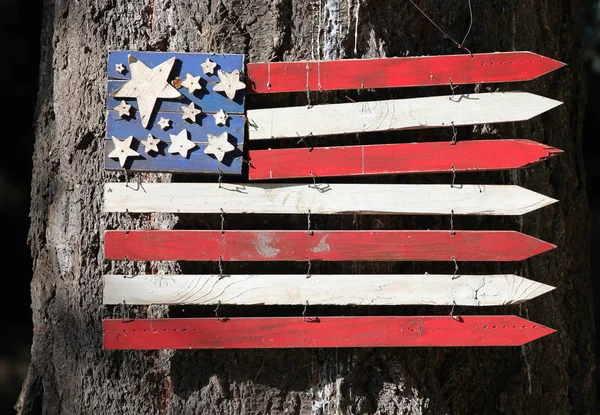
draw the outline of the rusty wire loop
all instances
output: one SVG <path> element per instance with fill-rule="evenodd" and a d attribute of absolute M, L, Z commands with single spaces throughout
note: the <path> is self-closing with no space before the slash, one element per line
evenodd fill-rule
<path fill-rule="evenodd" d="M 312 152 L 313 148 L 313 147 L 308 144 L 308 142 L 307 138 L 312 136 L 313 135 L 311 131 L 310 133 L 304 136 L 300 137 L 296 144 L 298 144 L 302 143 L 305 144 L 308 150 L 308 152 Z M 297 136 L 299 136 L 298 132 L 297 134 L 296 132 Z"/>
<path fill-rule="evenodd" d="M 472 10 L 471 1 L 469 0 L 468 1 L 469 12 L 470 16 L 470 20 L 468 29 L 461 43 L 458 42 L 444 31 L 441 27 L 432 20 L 422 9 L 417 6 L 413 0 L 409 0 L 412 5 L 440 31 L 443 35 L 454 43 L 457 47 L 457 48 L 466 50 L 470 55 L 472 59 L 474 54 L 467 48 L 463 46 L 471 30 L 473 22 L 473 14 Z"/>
<path fill-rule="evenodd" d="M 457 88 L 461 85 L 454 85 L 452 82 L 452 78 L 449 78 L 451 94 L 450 100 L 454 101 L 455 94 L 454 92 L 456 88 Z"/>
<path fill-rule="evenodd" d="M 309 209 L 307 213 L 307 235 L 312 236 L 313 234 L 313 232 L 311 230 L 311 210 Z"/>
<path fill-rule="evenodd" d="M 224 215 L 225 213 L 223 209 L 221 208 L 220 207 L 221 212 L 220 214 L 221 220 L 221 224 L 220 235 L 223 235 L 225 233 L 224 230 L 224 223 L 225 219 Z"/>
<path fill-rule="evenodd" d="M 454 280 L 458 278 L 459 277 L 458 272 L 459 267 L 458 266 L 457 261 L 455 256 L 452 256 L 452 259 L 454 263 L 455 268 L 454 273 L 452 277 L 452 280 Z"/>
<path fill-rule="evenodd" d="M 127 317 L 126 319 L 126 311 L 125 313 L 126 307 L 127 305 L 125 300 L 124 299 L 122 304 L 121 305 L 122 324 L 123 323 L 131 322 L 135 320 L 135 318 L 131 318 Z"/>
<path fill-rule="evenodd" d="M 452 308 L 449 315 L 452 319 L 456 321 L 457 319 L 458 321 L 458 317 L 454 316 L 454 311 L 456 304 L 456 303 L 453 299 L 453 303 Z"/>
<path fill-rule="evenodd" d="M 453 132 L 453 135 L 450 144 L 452 146 L 456 144 L 457 140 L 457 130 L 455 126 L 453 121 L 452 120 L 451 124 Z"/>
<path fill-rule="evenodd" d="M 221 304 L 221 301 L 219 300 L 217 305 L 215 309 L 214 310 L 215 315 L 218 322 L 220 319 L 218 314 L 218 310 Z"/>
<path fill-rule="evenodd" d="M 306 258 L 307 258 L 308 265 L 306 278 L 310 278 L 311 276 L 310 272 L 311 270 L 311 265 L 312 267 L 310 257 L 307 256 Z"/>
<path fill-rule="evenodd" d="M 220 279 L 224 277 L 223 268 L 223 260 L 222 256 L 219 256 L 219 260 L 218 264 L 219 270 L 219 279 Z"/>
<path fill-rule="evenodd" d="M 451 167 L 452 175 L 451 189 L 455 187 L 456 171 L 455 167 L 453 164 Z"/>
<path fill-rule="evenodd" d="M 222 179 L 223 171 L 219 168 L 217 168 L 219 174 L 218 177 L 218 187 L 219 189 L 222 188 Z"/>
<path fill-rule="evenodd" d="M 454 223 L 453 221 L 454 211 L 452 208 L 450 218 L 450 235 L 453 236 L 457 233 L 455 231 L 454 228 Z"/>
<path fill-rule="evenodd" d="M 307 299 L 302 313 L 303 320 L 306 322 L 307 321 L 306 316 L 307 308 L 309 304 Z"/>
<path fill-rule="evenodd" d="M 331 188 L 329 184 L 325 183 L 317 184 L 316 180 L 316 176 L 313 171 L 310 171 L 310 176 L 311 176 L 313 180 L 313 185 L 309 184 L 308 187 L 316 189 L 320 193 L 324 193 L 330 190 L 331 190 Z"/>

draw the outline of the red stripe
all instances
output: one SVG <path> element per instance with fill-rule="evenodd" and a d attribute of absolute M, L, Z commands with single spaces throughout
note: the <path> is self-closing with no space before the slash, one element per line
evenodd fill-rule
<path fill-rule="evenodd" d="M 455 171 L 476 171 L 524 168 L 563 152 L 553 147 L 528 140 L 478 140 L 476 141 L 459 141 L 452 145 L 448 142 L 411 143 L 356 146 L 322 147 L 309 149 L 301 148 L 250 151 L 249 155 L 252 165 L 249 169 L 249 180 L 311 177 L 311 172 L 318 177 L 407 173 L 450 172 L 454 166 Z"/>
<path fill-rule="evenodd" d="M 220 231 L 168 230 L 135 230 L 131 231 L 106 231 L 104 242 L 106 259 L 152 260 L 219 260 L 219 256 L 225 261 L 306 261 L 308 257 L 312 260 L 337 261 L 350 260 L 359 261 L 451 261 L 454 256 L 457 261 L 519 261 L 552 249 L 554 245 L 515 231 L 456 231 L 454 235 L 447 231 L 315 231 L 310 235 L 305 231 L 226 231 L 221 235 Z"/>
<path fill-rule="evenodd" d="M 289 348 L 342 347 L 489 346 L 519 346 L 554 332 L 555 330 L 515 316 L 501 316 L 395 316 L 373 317 L 333 317 L 311 318 L 304 321 L 302 317 L 235 318 L 229 319 L 204 318 L 140 319 L 129 321 L 114 319 L 103 321 L 103 349 L 176 349 L 205 348 L 218 349 L 241 348 Z"/>
<path fill-rule="evenodd" d="M 469 54 L 438 56 L 366 59 L 350 59 L 326 61 L 277 62 L 267 63 L 247 63 L 247 73 L 251 92 L 266 93 L 303 91 L 326 90 L 376 88 L 387 87 L 430 86 L 436 85 L 490 83 L 522 81 L 530 80 L 562 67 L 564 63 L 530 52 L 475 53 L 472 58 Z"/>

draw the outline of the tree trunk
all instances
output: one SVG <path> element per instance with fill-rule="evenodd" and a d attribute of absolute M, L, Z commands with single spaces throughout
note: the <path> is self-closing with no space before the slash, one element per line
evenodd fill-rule
<path fill-rule="evenodd" d="M 566 0 L 473 1 L 473 26 L 464 46 L 474 53 L 500 51 L 529 50 L 568 63 L 567 67 L 533 81 L 516 84 L 462 86 L 454 92 L 525 90 L 563 101 L 564 105 L 528 122 L 459 129 L 459 137 L 527 138 L 563 149 L 565 154 L 522 171 L 458 174 L 456 182 L 517 184 L 559 199 L 560 203 L 517 218 L 455 217 L 456 229 L 516 229 L 558 245 L 557 249 L 520 263 L 459 264 L 463 273 L 509 272 L 556 286 L 557 290 L 524 304 L 485 309 L 457 308 L 454 314 L 517 314 L 556 329 L 557 333 L 521 347 L 493 348 L 429 348 L 158 351 L 102 351 L 102 317 L 121 317 L 121 308 L 102 306 L 101 274 L 123 272 L 216 272 L 215 263 L 122 263 L 103 260 L 103 233 L 104 229 L 191 228 L 219 228 L 219 218 L 208 215 L 101 214 L 103 182 L 125 178 L 123 174 L 103 172 L 107 51 L 116 49 L 245 53 L 249 62 L 313 59 L 332 59 L 465 53 L 444 36 L 408 1 L 378 0 L 131 0 L 45 0 L 32 188 L 30 242 L 35 271 L 31 287 L 34 330 L 32 361 L 17 407 L 20 414 L 168 414 L 352 414 L 589 413 L 595 411 L 594 366 L 594 331 L 589 260 L 589 220 L 581 145 L 581 130 L 585 97 L 580 59 L 578 2 Z M 449 229 L 448 217 L 317 216 L 312 223 L 316 229 Z M 379 273 L 452 272 L 453 264 L 409 263 L 323 263 L 314 265 L 313 273 Z M 467 1 L 418 1 L 418 5 L 453 38 L 460 42 L 470 24 Z M 434 95 L 451 93 L 447 87 L 311 93 L 312 103 Z M 450 309 L 437 307 L 346 307 L 308 307 L 310 315 L 448 314 Z M 364 134 L 341 138 L 336 144 L 451 139 L 451 130 L 426 130 L 418 132 Z M 275 216 L 252 217 L 227 215 L 226 228 L 303 228 L 307 218 Z M 128 317 L 213 316 L 211 307 L 126 307 Z M 301 315 L 302 307 L 232 307 L 221 307 L 220 315 Z M 306 93 L 248 97 L 247 108 L 306 104 Z M 305 272 L 305 264 L 239 264 L 224 264 L 232 272 Z M 450 183 L 449 174 L 352 179 L 365 182 Z M 183 176 L 139 174 L 141 181 L 194 180 Z M 311 145 L 329 141 L 315 138 Z"/>

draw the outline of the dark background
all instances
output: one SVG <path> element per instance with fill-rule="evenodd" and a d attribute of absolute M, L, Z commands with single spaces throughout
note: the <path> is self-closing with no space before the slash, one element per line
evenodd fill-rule
<path fill-rule="evenodd" d="M 38 67 L 40 38 L 41 2 L 28 2 L 16 0 L 0 0 L 0 37 L 5 57 L 0 67 L 3 108 L 2 124 L 4 131 L 4 151 L 0 152 L 0 219 L 4 237 L 0 251 L 4 272 L 2 276 L 4 289 L 0 309 L 2 319 L 0 337 L 0 413 L 13 413 L 15 404 L 28 367 L 32 333 L 29 286 L 32 274 L 32 264 L 27 243 L 30 182 L 32 172 L 33 128 L 38 80 Z M 581 58 L 585 61 L 588 98 L 584 123 L 584 155 L 586 164 L 588 197 L 592 214 L 592 276 L 600 269 L 600 255 L 594 254 L 600 244 L 600 189 L 593 184 L 600 174 L 600 165 L 594 151 L 600 141 L 600 0 L 583 0 L 581 9 L 583 54 Z M 595 297 L 600 298 L 600 280 L 593 277 Z M 600 304 L 596 304 L 595 319 L 600 322 Z M 596 341 L 596 357 L 599 353 L 600 341 Z M 600 379 L 597 372 L 597 386 Z"/>

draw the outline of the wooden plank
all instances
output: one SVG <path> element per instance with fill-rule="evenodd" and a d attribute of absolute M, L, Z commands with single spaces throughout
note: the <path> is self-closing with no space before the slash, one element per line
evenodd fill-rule
<path fill-rule="evenodd" d="M 128 349 L 143 350 L 160 349 L 224 349 L 247 348 L 313 348 L 336 347 L 444 347 L 467 346 L 519 346 L 555 332 L 555 330 L 516 316 L 491 315 L 487 316 L 463 316 L 458 317 L 444 316 L 382 316 L 360 317 L 322 317 L 305 320 L 301 317 L 231 318 L 198 318 L 140 319 L 131 320 L 115 319 L 103 319 L 103 346 L 104 350 Z"/>
<path fill-rule="evenodd" d="M 446 85 L 485 83 L 513 82 L 531 80 L 564 66 L 564 63 L 530 52 L 495 52 L 497 53 L 466 54 L 456 55 L 342 60 L 247 63 L 250 92 L 261 93 L 291 92 L 304 91 L 353 89 Z"/>
<path fill-rule="evenodd" d="M 217 112 L 221 109 L 230 114 L 244 114 L 245 96 L 241 92 L 236 96 L 235 100 L 231 100 L 224 95 L 213 91 L 213 85 L 209 84 L 201 91 L 197 91 L 192 95 L 184 88 L 179 88 L 182 98 L 166 100 L 168 99 L 159 100 L 156 104 L 155 111 L 166 112 L 182 114 L 181 106 L 188 106 L 192 102 L 205 113 L 211 114 Z M 139 107 L 137 101 L 132 98 L 115 98 L 107 95 L 107 109 L 112 109 L 118 105 L 123 100 L 134 108 L 139 112 Z M 112 93 L 120 87 L 125 85 L 126 81 L 108 80 L 107 94 Z"/>
<path fill-rule="evenodd" d="M 118 159 L 109 158 L 108 155 L 114 148 L 112 141 L 105 140 L 105 170 L 122 170 L 124 168 L 130 171 L 151 172 L 188 173 L 203 173 L 235 175 L 241 175 L 243 166 L 243 147 L 239 146 L 233 151 L 226 154 L 222 162 L 221 162 L 203 152 L 208 147 L 206 143 L 199 144 L 189 152 L 187 157 L 183 157 L 179 154 L 170 154 L 167 150 L 171 142 L 162 142 L 158 144 L 159 153 L 152 152 L 148 153 L 144 152 L 144 147 L 140 144 L 140 140 L 134 139 L 131 148 L 138 152 L 140 156 L 129 157 L 123 167 L 120 166 Z"/>
<path fill-rule="evenodd" d="M 340 134 L 429 128 L 494 123 L 522 121 L 532 118 L 563 103 L 526 92 L 496 92 L 450 96 L 436 96 L 406 99 L 307 106 L 247 110 L 250 140 L 320 135 Z"/>
<path fill-rule="evenodd" d="M 455 277 L 451 275 L 310 275 L 283 275 L 227 275 L 223 277 L 216 275 L 104 275 L 103 304 L 186 304 L 285 305 L 303 305 L 307 302 L 312 305 L 433 305 L 494 306 L 517 304 L 536 297 L 554 289 L 550 286 L 514 275 L 462 275 Z"/>
<path fill-rule="evenodd" d="M 240 175 L 242 171 L 243 146 L 244 138 L 244 121 L 242 116 L 236 115 L 231 115 L 228 120 L 228 125 L 220 126 L 216 125 L 212 116 L 205 117 L 200 124 L 190 123 L 171 113 L 158 112 L 157 117 L 171 120 L 170 128 L 164 130 L 156 123 L 152 125 L 150 129 L 146 129 L 138 122 L 132 123 L 120 118 L 116 112 L 109 110 L 107 128 L 107 138 L 105 142 L 105 169 L 110 170 L 121 170 L 125 168 L 132 171 L 167 172 L 178 173 L 209 173 L 218 174 L 219 170 L 224 174 Z M 221 163 L 213 156 L 203 153 L 208 144 L 207 134 L 219 135 L 223 132 L 228 132 L 228 140 L 236 149 L 227 153 Z M 121 139 L 133 135 L 132 148 L 138 152 L 139 156 L 128 158 L 125 166 L 121 167 L 118 159 L 109 158 L 108 154 L 115 148 L 110 136 Z M 190 150 L 187 157 L 183 157 L 179 154 L 170 154 L 167 150 L 172 141 L 170 136 L 181 132 L 184 128 L 188 133 L 188 138 L 198 146 Z M 154 137 L 163 141 L 158 144 L 159 153 L 153 152 L 146 153 L 144 147 L 140 145 L 140 140 L 146 140 L 149 133 Z"/>
<path fill-rule="evenodd" d="M 160 112 L 156 115 L 158 119 L 163 118 L 170 120 L 170 127 L 164 130 L 157 124 L 152 125 L 151 128 L 146 129 L 140 123 L 132 122 L 120 118 L 118 114 L 114 111 L 109 111 L 106 135 L 108 137 L 115 136 L 119 138 L 126 137 L 131 135 L 137 138 L 145 139 L 149 133 L 160 140 L 170 142 L 171 140 L 170 135 L 179 133 L 183 128 L 189 132 L 191 141 L 198 143 L 208 143 L 207 134 L 217 135 L 225 131 L 229 133 L 231 143 L 239 146 L 243 145 L 244 139 L 244 130 L 245 126 L 243 117 L 239 115 L 229 115 L 228 124 L 223 126 L 216 125 L 213 116 L 204 114 L 197 117 L 198 123 L 193 123 L 183 120 L 182 116 L 171 113 Z"/>
<path fill-rule="evenodd" d="M 104 232 L 105 259 L 217 261 L 220 257 L 224 261 L 304 261 L 310 260 L 342 261 L 450 261 L 454 258 L 458 261 L 519 261 L 555 248 L 554 245 L 515 231 L 456 231 L 453 236 L 450 231 L 400 231 L 394 230 L 372 231 L 313 231 L 311 235 L 304 231 L 265 230 L 255 231 L 231 231 L 185 230 L 112 230 Z"/>
<path fill-rule="evenodd" d="M 315 214 L 342 214 L 365 213 L 400 214 L 452 214 L 503 215 L 520 215 L 556 202 L 556 200 L 518 186 L 508 185 L 462 185 L 458 186 L 442 185 L 358 184 L 337 183 L 330 185 L 321 184 L 321 192 L 307 184 L 266 183 L 262 184 L 227 183 L 220 186 L 216 183 L 142 183 L 143 192 L 124 183 L 106 183 L 104 189 L 104 212 L 111 212 L 221 213 L 268 213 L 306 214 L 309 210 Z"/>
<path fill-rule="evenodd" d="M 122 98 L 116 99 L 109 95 L 122 86 L 131 79 L 131 73 L 129 69 L 128 56 L 131 55 L 150 68 L 154 68 L 171 58 L 175 58 L 175 64 L 169 78 L 170 83 L 176 79 L 185 80 L 188 73 L 194 76 L 201 76 L 202 89 L 191 93 L 187 88 L 177 85 L 182 97 L 178 99 L 166 100 L 160 100 L 156 106 L 156 110 L 166 112 L 181 112 L 181 105 L 189 105 L 192 101 L 206 113 L 215 113 L 222 109 L 230 114 L 244 114 L 245 92 L 241 91 L 237 93 L 235 99 L 231 100 L 223 94 L 213 91 L 213 87 L 220 81 L 217 73 L 218 69 L 228 72 L 244 69 L 245 56 L 241 54 L 221 54 L 185 53 L 132 51 L 127 50 L 123 51 L 110 51 L 108 58 L 108 71 L 107 108 L 111 109 L 118 105 Z M 208 74 L 203 72 L 202 64 L 207 58 L 218 65 L 213 72 Z M 138 102 L 134 99 L 130 98 L 124 100 L 139 111 Z M 119 63 L 126 69 L 123 73 L 119 73 L 116 68 Z"/>
<path fill-rule="evenodd" d="M 109 51 L 107 69 L 109 79 L 123 80 L 127 80 L 131 79 L 131 73 L 128 71 L 120 73 L 115 70 L 117 64 L 121 64 L 127 67 L 128 61 L 128 55 L 132 55 L 150 67 L 154 67 L 172 57 L 177 58 L 177 63 L 174 69 L 177 75 L 182 73 L 185 80 L 185 73 L 199 74 L 210 83 L 216 83 L 220 80 L 217 75 L 217 68 L 227 72 L 231 72 L 237 69 L 240 70 L 244 68 L 245 55 L 241 54 L 192 53 L 154 52 L 127 50 L 120 50 L 118 51 Z M 209 59 L 218 65 L 213 74 L 207 74 L 202 71 L 201 65 L 207 59 Z"/>
<path fill-rule="evenodd" d="M 448 142 L 432 142 L 332 147 L 298 148 L 267 150 L 253 150 L 249 152 L 249 158 L 252 165 L 248 171 L 250 180 L 294 178 L 318 176 L 323 177 L 411 173 L 451 172 L 453 167 L 456 172 L 512 169 L 528 167 L 562 152 L 561 150 L 529 140 L 489 140 L 459 141 L 452 145 Z"/>

